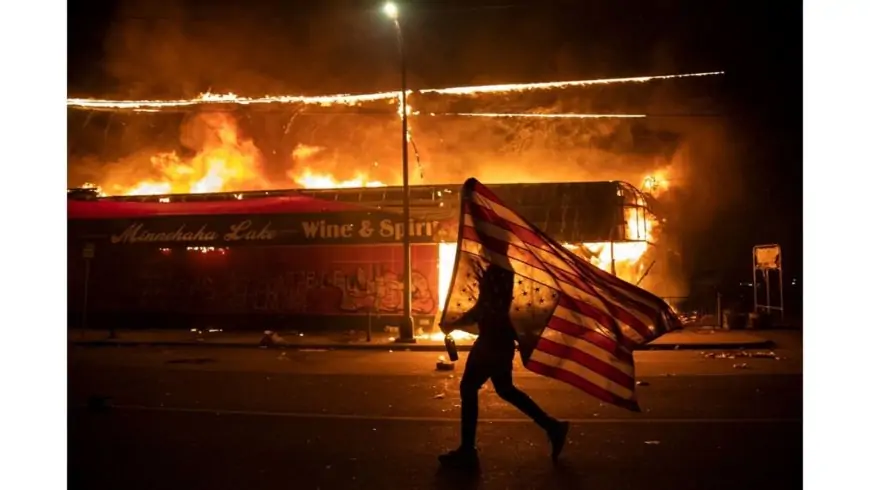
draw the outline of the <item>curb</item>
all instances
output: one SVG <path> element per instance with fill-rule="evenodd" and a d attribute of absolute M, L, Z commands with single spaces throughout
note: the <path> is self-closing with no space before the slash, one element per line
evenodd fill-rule
<path fill-rule="evenodd" d="M 249 343 L 217 343 L 178 341 L 125 341 L 99 340 L 97 341 L 74 341 L 68 342 L 72 345 L 90 347 L 197 347 L 230 348 L 300 350 L 344 350 L 395 351 L 446 352 L 445 345 L 393 344 L 374 344 L 370 345 L 362 344 L 293 344 L 265 346 Z M 466 352 L 471 349 L 471 345 L 457 345 L 457 351 Z"/>
<path fill-rule="evenodd" d="M 775 347 L 775 343 L 770 340 L 757 340 L 759 341 L 716 343 L 688 343 L 650 344 L 642 346 L 636 350 L 654 351 L 657 350 L 728 350 L 751 349 L 770 349 Z"/>
<path fill-rule="evenodd" d="M 334 350 L 389 351 L 446 352 L 445 346 L 441 345 L 400 344 L 340 344 L 336 343 L 328 344 L 292 344 L 263 347 L 257 344 L 237 342 L 216 343 L 181 341 L 121 341 L 108 339 L 92 341 L 69 341 L 71 345 L 90 347 L 198 347 L 299 350 Z M 642 346 L 636 349 L 644 351 L 679 350 L 728 350 L 773 348 L 776 344 L 768 339 L 759 341 L 723 343 L 651 344 Z M 457 351 L 464 352 L 470 351 L 472 345 L 456 345 Z"/>

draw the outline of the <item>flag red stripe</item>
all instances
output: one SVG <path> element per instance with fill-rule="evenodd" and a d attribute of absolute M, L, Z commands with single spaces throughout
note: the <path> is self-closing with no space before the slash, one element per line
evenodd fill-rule
<path fill-rule="evenodd" d="M 583 326 L 560 317 L 552 316 L 547 326 L 552 329 L 571 336 L 588 342 L 599 347 L 604 350 L 611 353 L 617 358 L 626 362 L 633 363 L 633 355 L 628 351 L 624 347 L 605 335 Z"/>
<path fill-rule="evenodd" d="M 602 400 L 633 411 L 640 411 L 636 401 L 622 398 L 575 374 L 560 368 L 544 364 L 534 360 L 529 360 L 526 365 L 526 368 L 533 372 L 565 382 L 574 386 Z"/>
<path fill-rule="evenodd" d="M 558 343 L 542 337 L 534 348 L 559 358 L 571 360 L 601 375 L 615 383 L 633 391 L 635 384 L 633 378 L 617 368 L 612 364 L 597 358 L 587 353 L 567 345 Z"/>

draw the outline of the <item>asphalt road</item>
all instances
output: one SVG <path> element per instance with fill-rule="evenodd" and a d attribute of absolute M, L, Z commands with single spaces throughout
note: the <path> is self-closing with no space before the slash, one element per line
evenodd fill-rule
<path fill-rule="evenodd" d="M 71 489 L 118 489 L 393 488 L 513 488 L 704 489 L 799 488 L 802 482 L 801 365 L 799 352 L 779 353 L 784 359 L 710 359 L 690 351 L 637 353 L 641 414 L 635 414 L 605 405 L 566 385 L 517 369 L 516 382 L 553 415 L 573 422 L 561 463 L 553 467 L 545 435 L 486 387 L 481 394 L 481 427 L 478 434 L 483 469 L 476 478 L 439 471 L 436 455 L 455 446 L 458 436 L 458 382 L 461 372 L 435 371 L 433 353 L 186 348 L 176 349 L 98 347 L 69 349 L 69 474 Z M 112 407 L 93 406 L 104 396 Z"/>

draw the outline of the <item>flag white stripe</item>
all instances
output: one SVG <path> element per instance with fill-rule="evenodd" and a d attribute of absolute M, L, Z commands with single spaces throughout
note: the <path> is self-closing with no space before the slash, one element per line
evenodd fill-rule
<path fill-rule="evenodd" d="M 606 350 L 601 348 L 594 344 L 550 328 L 545 328 L 540 337 L 565 346 L 570 347 L 587 354 L 619 370 L 632 378 L 634 377 L 634 369 L 632 365 L 615 357 L 614 355 Z"/>

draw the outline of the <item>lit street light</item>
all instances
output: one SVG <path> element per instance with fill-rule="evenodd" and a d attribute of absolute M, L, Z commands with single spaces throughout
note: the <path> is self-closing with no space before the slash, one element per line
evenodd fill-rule
<path fill-rule="evenodd" d="M 401 89 L 400 112 L 402 124 L 402 156 L 403 178 L 403 224 L 404 289 L 403 314 L 399 329 L 399 336 L 396 342 L 409 343 L 414 343 L 414 322 L 411 312 L 412 290 L 411 272 L 410 207 L 409 168 L 408 157 L 408 130 L 406 97 L 407 93 L 406 82 L 406 60 L 402 33 L 399 21 L 399 10 L 395 3 L 389 2 L 383 6 L 383 13 L 393 21 L 395 26 L 400 57 Z"/>
<path fill-rule="evenodd" d="M 398 9 L 395 4 L 391 2 L 387 2 L 383 7 L 383 11 L 385 15 L 391 19 L 396 20 L 398 19 Z"/>

